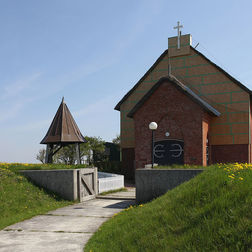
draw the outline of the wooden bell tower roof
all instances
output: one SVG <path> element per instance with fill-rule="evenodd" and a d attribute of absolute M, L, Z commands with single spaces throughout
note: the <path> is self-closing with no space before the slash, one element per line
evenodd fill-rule
<path fill-rule="evenodd" d="M 85 143 L 86 141 L 79 129 L 66 104 L 63 98 L 61 103 L 51 124 L 46 135 L 41 142 L 41 144 L 57 144 L 64 143 L 68 144 L 75 143 Z"/>

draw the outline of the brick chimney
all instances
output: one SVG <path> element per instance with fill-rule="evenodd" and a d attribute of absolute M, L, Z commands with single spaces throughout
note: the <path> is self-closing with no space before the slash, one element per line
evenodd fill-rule
<path fill-rule="evenodd" d="M 180 48 L 178 48 L 178 36 L 173 37 L 169 38 L 168 39 L 168 47 L 169 57 L 174 57 L 178 56 L 187 55 L 190 53 L 190 47 L 192 44 L 192 38 L 191 34 L 187 34 L 185 35 L 181 35 L 180 38 Z"/>

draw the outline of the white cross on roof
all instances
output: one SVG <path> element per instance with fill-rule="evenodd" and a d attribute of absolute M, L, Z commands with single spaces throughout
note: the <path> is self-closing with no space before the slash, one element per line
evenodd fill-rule
<path fill-rule="evenodd" d="M 180 25 L 180 23 L 178 20 L 177 24 L 178 25 L 173 28 L 176 29 L 177 29 L 178 35 L 178 45 L 177 46 L 179 50 L 180 48 L 180 37 L 181 33 L 180 28 L 183 28 L 183 25 Z"/>

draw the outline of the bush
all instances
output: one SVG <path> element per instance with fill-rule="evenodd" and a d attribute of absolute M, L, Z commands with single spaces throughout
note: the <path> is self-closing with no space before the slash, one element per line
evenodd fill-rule
<path fill-rule="evenodd" d="M 118 161 L 111 161 L 107 160 L 109 161 L 100 161 L 95 163 L 96 168 L 97 167 L 100 172 L 105 172 L 118 174 L 122 174 L 122 162 Z"/>

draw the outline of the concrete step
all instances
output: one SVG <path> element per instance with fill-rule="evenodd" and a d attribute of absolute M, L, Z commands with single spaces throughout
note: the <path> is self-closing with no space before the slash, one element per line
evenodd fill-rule
<path fill-rule="evenodd" d="M 119 200 L 134 200 L 136 199 L 135 196 L 126 196 L 110 195 L 100 195 L 96 196 L 96 199 L 109 199 L 114 200 L 112 199 Z"/>

